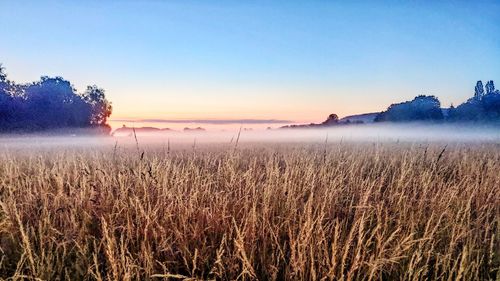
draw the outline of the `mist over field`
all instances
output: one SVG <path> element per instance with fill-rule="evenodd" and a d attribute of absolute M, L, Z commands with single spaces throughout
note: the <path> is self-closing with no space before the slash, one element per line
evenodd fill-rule
<path fill-rule="evenodd" d="M 328 143 L 355 142 L 390 143 L 398 142 L 421 143 L 437 142 L 444 143 L 500 143 L 500 129 L 496 126 L 467 125 L 459 124 L 455 125 L 441 124 L 406 123 L 404 124 L 377 124 L 346 126 L 330 128 L 253 130 L 239 130 L 188 132 L 175 131 L 159 132 L 138 132 L 134 135 L 126 134 L 111 136 L 91 136 L 66 134 L 54 135 L 37 135 L 31 134 L 27 135 L 17 134 L 0 136 L 0 147 L 12 149 L 63 148 L 80 147 L 101 148 L 118 146 L 131 147 L 139 146 L 145 148 L 149 146 L 166 146 L 170 143 L 170 149 L 176 149 L 176 145 L 185 149 L 190 146 L 201 147 L 206 144 L 227 146 L 229 147 L 237 145 L 265 143 L 321 144 Z"/>

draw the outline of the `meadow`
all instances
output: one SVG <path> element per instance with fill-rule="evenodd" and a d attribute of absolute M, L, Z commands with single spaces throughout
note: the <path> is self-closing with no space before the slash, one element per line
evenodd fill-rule
<path fill-rule="evenodd" d="M 0 278 L 11 280 L 340 280 L 500 280 L 500 143 L 338 142 L 312 144 L 244 143 L 237 145 L 186 145 L 182 147 L 121 145 L 101 147 L 59 148 L 55 147 L 10 149 L 4 147 L 0 153 Z"/>

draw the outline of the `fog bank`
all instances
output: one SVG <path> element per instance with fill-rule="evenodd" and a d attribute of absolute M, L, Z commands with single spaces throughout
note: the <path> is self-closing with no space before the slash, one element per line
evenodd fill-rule
<path fill-rule="evenodd" d="M 440 124 L 386 124 L 379 124 L 342 126 L 318 129 L 284 129 L 262 130 L 242 130 L 191 132 L 184 132 L 170 131 L 155 133 L 139 133 L 135 135 L 117 136 L 47 136 L 25 135 L 4 135 L 0 137 L 0 147 L 4 149 L 12 148 L 17 149 L 39 148 L 92 147 L 135 146 L 140 145 L 141 147 L 154 145 L 171 146 L 179 145 L 200 146 L 204 144 L 223 144 L 234 145 L 248 143 L 299 143 L 367 142 L 478 142 L 500 143 L 500 128 L 495 126 L 456 125 Z"/>

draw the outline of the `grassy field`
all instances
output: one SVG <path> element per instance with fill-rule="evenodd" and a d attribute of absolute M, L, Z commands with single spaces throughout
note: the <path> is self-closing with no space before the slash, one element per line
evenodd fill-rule
<path fill-rule="evenodd" d="M 237 148 L 217 146 L 171 150 L 160 147 L 144 150 L 133 147 L 50 149 L 1 150 L 0 158 L 0 277 L 5 279 L 82 280 L 163 280 L 167 279 L 266 280 L 419 280 L 423 279 L 476 280 L 500 280 L 500 144 L 479 144 L 337 143 L 326 145 L 245 144 Z"/>

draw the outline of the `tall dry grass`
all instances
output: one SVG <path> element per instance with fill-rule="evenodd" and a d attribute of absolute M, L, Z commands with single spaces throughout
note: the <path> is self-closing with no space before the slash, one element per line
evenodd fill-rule
<path fill-rule="evenodd" d="M 241 146 L 237 149 L 201 148 L 173 151 L 160 149 L 143 152 L 133 149 L 97 150 L 59 150 L 16 152 L 4 150 L 0 157 L 0 277 L 8 279 L 79 280 L 243 279 L 276 280 L 375 280 L 400 279 L 483 280 L 500 279 L 500 146 L 494 144 L 472 145 L 457 144 L 446 147 L 440 144 L 331 144 L 326 146 L 273 145 Z"/>

